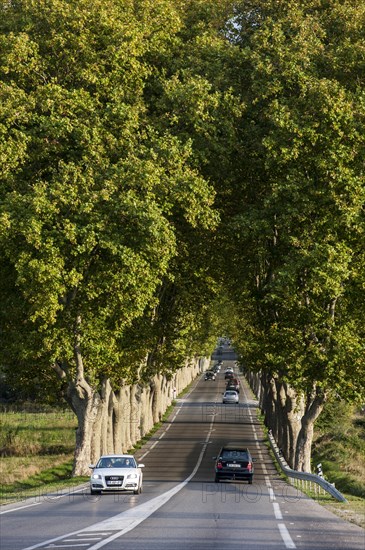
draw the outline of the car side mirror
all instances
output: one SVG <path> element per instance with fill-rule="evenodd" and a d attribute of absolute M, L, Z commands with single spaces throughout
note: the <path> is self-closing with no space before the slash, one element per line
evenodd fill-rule
<path fill-rule="evenodd" d="M 143 464 L 138 464 L 137 467 L 139 468 L 143 468 L 146 466 Z"/>
<path fill-rule="evenodd" d="M 96 465 L 89 465 L 90 470 L 91 469 L 95 469 Z"/>

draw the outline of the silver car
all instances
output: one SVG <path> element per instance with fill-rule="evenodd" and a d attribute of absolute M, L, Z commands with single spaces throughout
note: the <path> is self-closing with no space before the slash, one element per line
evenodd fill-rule
<path fill-rule="evenodd" d="M 99 494 L 103 491 L 133 491 L 134 495 L 142 492 L 143 475 L 141 470 L 145 464 L 137 464 L 134 455 L 124 454 L 122 455 L 105 455 L 100 457 L 96 465 L 89 466 L 93 471 L 90 480 L 90 494 Z"/>
<path fill-rule="evenodd" d="M 222 401 L 224 405 L 225 404 L 238 404 L 239 402 L 239 397 L 237 391 L 232 390 L 228 390 L 224 392 Z"/>

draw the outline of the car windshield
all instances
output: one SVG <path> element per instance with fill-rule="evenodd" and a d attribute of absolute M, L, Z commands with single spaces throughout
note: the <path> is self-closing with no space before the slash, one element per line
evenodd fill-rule
<path fill-rule="evenodd" d="M 126 458 L 120 457 L 122 458 L 102 458 L 97 465 L 97 468 L 134 468 L 136 467 L 134 459 L 130 458 Z"/>
<path fill-rule="evenodd" d="M 224 394 L 227 396 L 231 396 L 236 395 L 236 392 L 234 391 L 228 391 Z"/>

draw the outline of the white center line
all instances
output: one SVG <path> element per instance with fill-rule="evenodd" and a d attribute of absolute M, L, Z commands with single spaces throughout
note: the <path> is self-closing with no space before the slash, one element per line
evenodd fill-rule
<path fill-rule="evenodd" d="M 280 508 L 278 503 L 273 503 L 274 512 L 276 520 L 277 519 L 282 520 L 283 518 Z"/>
<path fill-rule="evenodd" d="M 196 474 L 201 463 L 210 438 L 214 423 L 214 419 L 212 419 L 204 444 L 196 464 L 191 474 L 182 482 L 165 493 L 154 498 L 144 503 L 98 523 L 85 529 L 67 534 L 26 548 L 25 550 L 31 550 L 49 545 L 45 548 L 65 548 L 70 546 L 62 545 L 63 537 L 69 537 L 94 533 L 97 535 L 101 530 L 106 531 L 117 531 L 110 536 L 92 546 L 87 544 L 75 545 L 73 546 L 89 546 L 90 550 L 97 550 L 117 538 L 132 530 L 136 527 L 172 498 L 172 497 L 186 486 Z M 60 541 L 59 545 L 51 544 Z"/>

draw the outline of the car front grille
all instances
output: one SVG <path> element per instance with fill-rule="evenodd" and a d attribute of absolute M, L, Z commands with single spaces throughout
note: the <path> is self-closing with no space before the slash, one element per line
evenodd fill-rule
<path fill-rule="evenodd" d="M 119 484 L 119 486 L 123 484 L 124 476 L 105 476 L 105 482 L 107 485 L 114 486 L 112 485 L 118 486 Z"/>

